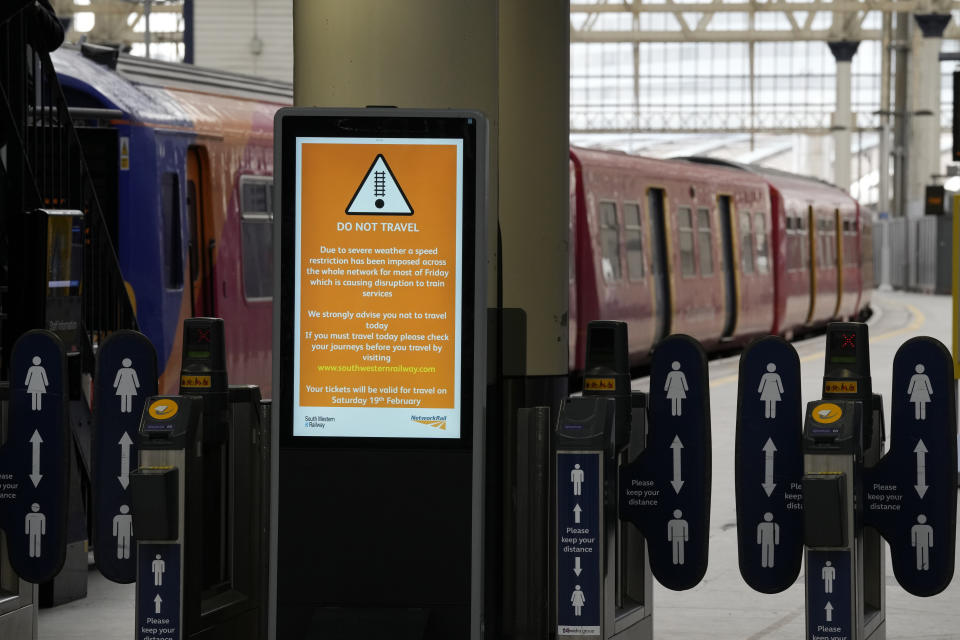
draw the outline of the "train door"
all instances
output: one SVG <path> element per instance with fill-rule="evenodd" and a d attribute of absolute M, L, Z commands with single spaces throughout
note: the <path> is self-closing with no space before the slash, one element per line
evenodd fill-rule
<path fill-rule="evenodd" d="M 809 309 L 806 321 L 806 324 L 810 324 L 813 320 L 816 308 L 817 290 L 817 255 L 816 246 L 817 240 L 816 219 L 813 206 L 809 204 L 804 232 L 806 236 L 807 246 L 804 252 L 805 260 L 809 278 Z"/>
<path fill-rule="evenodd" d="M 725 294 L 725 316 L 722 337 L 732 336 L 736 326 L 737 318 L 736 271 L 736 264 L 734 260 L 732 214 L 731 200 L 730 196 L 723 195 L 718 197 L 722 250 L 721 256 L 722 260 L 721 268 Z"/>
<path fill-rule="evenodd" d="M 215 286 L 213 275 L 213 259 L 215 244 L 207 197 L 206 153 L 199 147 L 190 147 L 187 157 L 187 204 L 189 231 L 189 244 L 188 248 L 190 275 L 191 317 L 216 317 Z"/>
<path fill-rule="evenodd" d="M 650 217 L 651 243 L 651 271 L 653 282 L 655 317 L 655 332 L 654 339 L 655 343 L 668 335 L 670 331 L 670 310 L 671 306 L 669 281 L 670 277 L 666 235 L 665 204 L 664 190 L 652 188 L 648 190 L 648 209 Z"/>

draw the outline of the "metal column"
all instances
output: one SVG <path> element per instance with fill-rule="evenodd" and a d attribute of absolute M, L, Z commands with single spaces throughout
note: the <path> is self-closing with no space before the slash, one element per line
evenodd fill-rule
<path fill-rule="evenodd" d="M 833 182 L 845 191 L 849 191 L 851 181 L 850 177 L 851 165 L 851 131 L 853 120 L 851 105 L 851 63 L 859 45 L 859 41 L 839 41 L 827 43 L 836 60 L 836 110 L 833 117 L 834 159 Z"/>
<path fill-rule="evenodd" d="M 906 214 L 911 217 L 924 215 L 925 188 L 940 171 L 940 70 L 939 55 L 943 32 L 950 19 L 950 14 L 914 14 L 919 30 L 915 30 L 911 39 L 913 65 L 908 81 L 909 119 L 908 126 L 909 136 L 906 196 Z"/>

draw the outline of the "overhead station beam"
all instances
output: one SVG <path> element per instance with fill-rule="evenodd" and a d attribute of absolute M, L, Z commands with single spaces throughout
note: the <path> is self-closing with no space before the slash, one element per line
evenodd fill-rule
<path fill-rule="evenodd" d="M 763 2 L 726 2 L 722 0 L 714 0 L 710 2 L 675 2 L 671 0 L 661 0 L 652 2 L 626 1 L 613 4 L 571 3 L 570 14 L 583 13 L 652 13 L 679 10 L 687 12 L 705 11 L 718 12 L 781 12 L 824 11 L 832 13 L 844 13 L 864 11 L 914 12 L 926 7 L 929 3 L 922 0 L 874 0 L 838 2 L 832 2 L 828 0 L 816 0 L 808 2 L 785 2 L 781 1 Z M 960 9 L 960 2 L 946 2 L 946 9 Z"/>
<path fill-rule="evenodd" d="M 929 4 L 921 0 L 844 2 L 813 1 L 809 2 L 726 2 L 722 0 L 690 3 L 667 1 L 663 2 L 624 2 L 613 4 L 576 3 L 571 5 L 571 42 L 578 43 L 699 42 L 770 42 L 793 41 L 834 41 L 844 37 L 860 40 L 883 40 L 882 28 L 863 28 L 867 20 L 878 13 L 906 13 L 927 12 Z M 635 18 L 633 29 L 612 29 L 604 27 L 601 15 L 670 15 L 675 21 L 675 25 L 653 30 Z M 780 26 L 756 27 L 752 18 L 759 14 L 779 14 L 783 16 Z M 742 26 L 717 25 L 713 19 L 720 14 L 744 17 Z M 960 9 L 960 1 L 937 2 L 937 11 L 943 13 Z M 951 23 L 944 35 L 945 39 L 960 37 L 960 26 Z M 836 24 L 848 25 L 843 32 L 838 32 Z"/>

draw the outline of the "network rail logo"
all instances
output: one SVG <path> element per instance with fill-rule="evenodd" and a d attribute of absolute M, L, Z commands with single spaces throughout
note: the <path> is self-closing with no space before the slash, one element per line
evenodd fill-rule
<path fill-rule="evenodd" d="M 420 424 L 436 428 L 442 430 L 446 430 L 447 420 L 447 416 L 422 416 L 412 415 L 410 421 Z"/>

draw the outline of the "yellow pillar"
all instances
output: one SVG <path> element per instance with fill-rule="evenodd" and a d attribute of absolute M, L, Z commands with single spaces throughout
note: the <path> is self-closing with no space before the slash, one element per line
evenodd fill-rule
<path fill-rule="evenodd" d="M 513 530 L 510 495 L 516 409 L 521 406 L 556 405 L 566 393 L 568 359 L 569 109 L 569 3 L 547 0 L 405 0 L 396 3 L 379 0 L 293 0 L 295 105 L 301 106 L 346 107 L 381 106 L 474 109 L 484 112 L 490 123 L 487 248 L 488 306 L 521 309 L 526 319 L 526 348 L 515 348 L 516 325 L 503 328 L 505 363 L 487 395 L 486 468 L 485 624 L 490 638 L 513 628 L 513 557 L 512 542 L 503 532 Z M 496 347 L 495 323 L 488 327 L 489 349 Z M 503 249 L 498 254 L 498 225 Z"/>
<path fill-rule="evenodd" d="M 482 2 L 474 0 L 406 0 L 392 3 L 379 0 L 294 0 L 294 90 L 296 106 L 355 107 L 374 105 L 419 108 L 472 108 L 485 112 L 490 122 L 488 261 L 489 307 L 496 306 L 497 220 L 502 228 L 503 305 L 525 309 L 527 316 L 527 375 L 557 377 L 567 374 L 567 311 L 569 32 L 568 4 L 541 0 Z"/>

